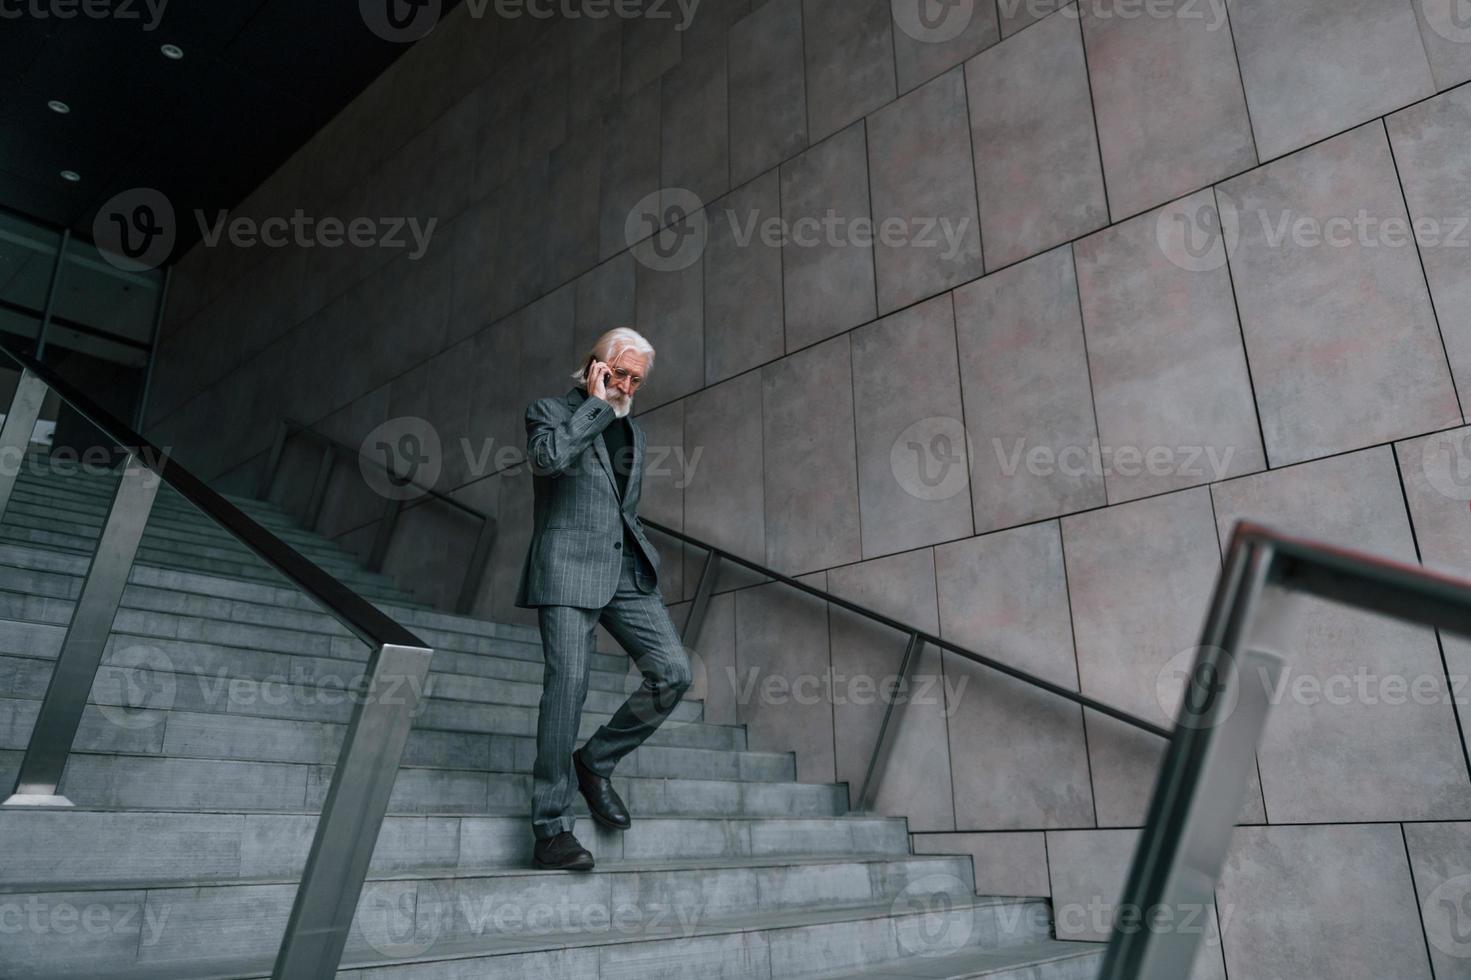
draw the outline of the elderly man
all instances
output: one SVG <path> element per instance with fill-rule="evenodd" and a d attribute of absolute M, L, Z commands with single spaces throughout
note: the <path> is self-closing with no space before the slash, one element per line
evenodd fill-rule
<path fill-rule="evenodd" d="M 691 683 L 691 665 L 658 588 L 659 557 L 637 518 L 646 437 L 630 414 L 635 393 L 653 368 L 654 349 L 637 331 L 619 327 L 600 337 L 575 376 L 578 384 L 561 396 L 537 400 L 526 411 L 527 451 L 534 478 L 534 526 L 515 605 L 537 608 L 545 665 L 538 720 L 532 796 L 533 861 L 538 868 L 589 870 L 594 859 L 573 834 L 573 786 L 579 788 L 595 820 L 614 829 L 627 829 L 631 818 L 609 779 L 618 761 L 645 741 L 671 713 Z M 600 621 L 635 661 L 644 680 L 614 715 L 574 752 L 588 682 L 595 627 Z"/>

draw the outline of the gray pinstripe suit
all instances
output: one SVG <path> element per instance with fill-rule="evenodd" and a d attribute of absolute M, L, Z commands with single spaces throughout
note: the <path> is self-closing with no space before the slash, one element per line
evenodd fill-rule
<path fill-rule="evenodd" d="M 648 738 L 670 714 L 692 681 L 689 660 L 658 589 L 659 556 L 637 520 L 645 441 L 642 429 L 630 415 L 634 452 L 625 495 L 621 499 L 602 432 L 617 415 L 610 404 L 574 386 L 564 396 L 539 399 L 526 410 L 527 450 L 534 478 L 534 527 L 515 601 L 518 607 L 538 609 L 545 665 L 537 728 L 537 755 L 533 770 L 532 819 L 534 836 L 542 839 L 574 828 L 571 808 L 577 784 L 571 758 L 586 696 L 595 627 L 600 621 L 633 658 L 643 676 L 643 683 L 583 747 L 583 761 L 592 771 L 607 777 L 621 758 Z M 627 536 L 638 548 L 623 547 Z"/>

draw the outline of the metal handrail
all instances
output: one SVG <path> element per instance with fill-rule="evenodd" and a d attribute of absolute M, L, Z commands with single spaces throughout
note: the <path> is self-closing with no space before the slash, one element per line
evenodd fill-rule
<path fill-rule="evenodd" d="M 313 980 L 334 974 L 344 949 L 432 657 L 432 649 L 419 638 L 285 543 L 167 454 L 35 358 L 0 340 L 0 352 L 20 370 L 20 381 L 0 435 L 0 483 L 0 513 L 8 504 L 21 468 L 16 461 L 25 452 L 47 389 L 96 427 L 125 453 L 122 478 L 76 605 L 12 793 L 3 805 L 72 805 L 59 791 L 60 782 L 158 486 L 167 484 L 329 612 L 371 648 L 361 697 L 357 696 L 274 968 L 274 980 Z"/>
<path fill-rule="evenodd" d="M 1256 765 L 1256 752 L 1284 665 L 1299 593 L 1471 637 L 1471 581 L 1441 572 L 1295 536 L 1244 520 L 1235 526 L 1202 633 L 1201 643 L 1182 698 L 1176 729 L 1158 773 L 1146 821 L 1117 912 L 1100 980 L 1173 980 L 1190 975 L 1203 929 L 1152 928 L 1150 922 L 1199 921 L 1211 906 L 1237 818 Z"/>
<path fill-rule="evenodd" d="M 707 556 L 683 632 L 683 644 L 692 648 L 700 634 L 720 564 L 729 561 L 828 603 L 905 634 L 907 641 L 897 677 L 899 684 L 906 682 L 924 644 L 928 644 L 1144 731 L 1168 740 L 1173 736 L 1170 731 L 1127 712 L 1004 663 L 920 628 L 885 615 L 863 605 L 812 586 L 727 550 L 657 522 L 638 519 L 641 525 L 706 551 Z M 856 800 L 856 810 L 866 810 L 886 746 L 886 739 L 897 699 L 889 696 L 886 700 L 884 713 Z"/>
<path fill-rule="evenodd" d="M 268 500 L 283 461 L 286 444 L 293 434 L 313 442 L 324 451 L 314 482 L 303 522 L 309 529 L 317 530 L 335 457 L 352 458 L 360 464 L 366 463 L 389 476 L 397 485 L 411 487 L 421 495 L 437 500 L 480 522 L 480 530 L 466 570 L 455 606 L 456 613 L 468 614 L 473 611 L 486 565 L 494 544 L 497 527 L 495 518 L 442 492 L 405 478 L 387 465 L 340 441 L 291 418 L 282 418 L 279 423 L 258 491 L 259 499 Z M 364 564 L 369 571 L 381 572 L 405 500 L 390 497 L 386 502 L 372 547 Z"/>

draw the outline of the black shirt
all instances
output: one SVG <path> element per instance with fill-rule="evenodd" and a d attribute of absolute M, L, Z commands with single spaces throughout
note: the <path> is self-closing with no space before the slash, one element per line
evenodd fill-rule
<path fill-rule="evenodd" d="M 634 450 L 631 430 L 628 418 L 614 418 L 603 431 L 603 436 L 616 478 L 620 498 L 626 497 L 627 483 L 631 472 Z"/>
<path fill-rule="evenodd" d="M 626 497 L 628 481 L 630 477 L 635 449 L 633 443 L 631 427 L 628 418 L 614 418 L 603 431 L 603 437 L 615 475 L 620 501 Z M 623 537 L 625 548 L 636 547 L 636 543 L 625 522 Z"/>

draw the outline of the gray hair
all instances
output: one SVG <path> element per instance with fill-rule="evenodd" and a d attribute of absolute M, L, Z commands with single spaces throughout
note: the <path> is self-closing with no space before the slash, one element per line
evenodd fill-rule
<path fill-rule="evenodd" d="M 586 385 L 588 380 L 586 370 L 589 360 L 594 358 L 602 362 L 611 364 L 625 351 L 632 351 L 645 355 L 648 360 L 648 371 L 652 372 L 655 354 L 654 348 L 640 333 L 629 327 L 620 327 L 609 330 L 599 337 L 592 347 L 582 358 L 582 365 L 571 377 L 581 385 Z"/>

